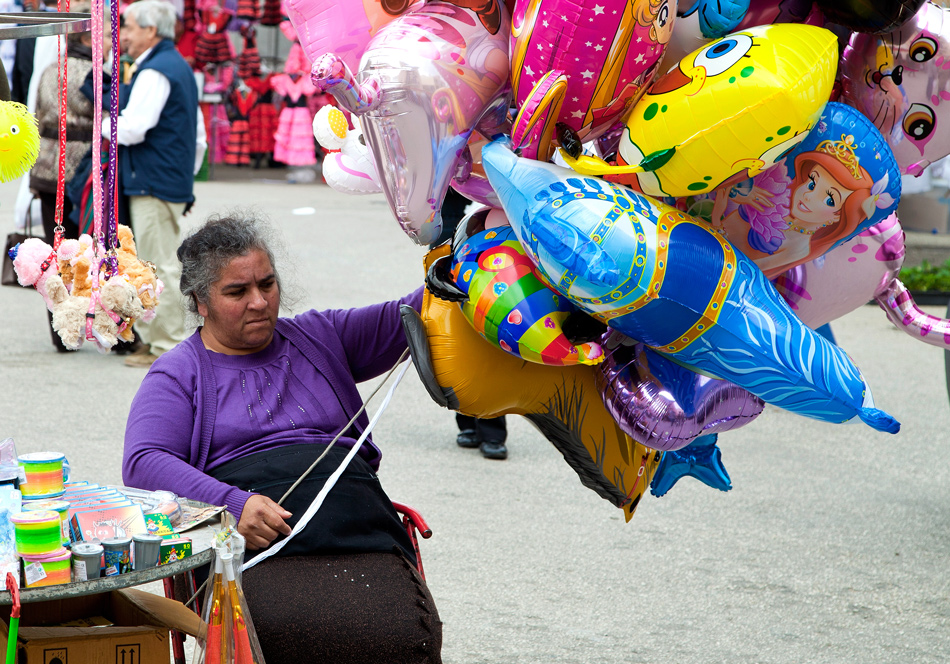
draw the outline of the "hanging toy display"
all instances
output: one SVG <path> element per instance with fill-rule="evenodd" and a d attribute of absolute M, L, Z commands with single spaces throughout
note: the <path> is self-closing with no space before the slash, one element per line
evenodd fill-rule
<path fill-rule="evenodd" d="M 37 238 L 30 238 L 9 251 L 20 285 L 33 285 L 43 297 L 52 316 L 52 325 L 67 349 L 77 351 L 86 340 L 93 342 L 101 353 L 106 353 L 120 340 L 134 340 L 132 325 L 136 320 L 150 321 L 153 317 L 163 285 L 157 278 L 154 266 L 138 257 L 130 228 L 118 225 L 115 184 L 118 104 L 117 78 L 112 79 L 113 86 L 109 111 L 111 119 L 108 171 L 104 175 L 101 160 L 93 159 L 92 186 L 93 232 L 74 239 L 63 239 L 62 211 L 65 182 L 65 105 L 66 75 L 60 71 L 60 158 L 58 180 L 56 224 L 52 246 Z M 39 138 L 35 119 L 18 103 L 0 103 L 0 168 L 0 181 L 21 174 L 36 160 Z M 103 63 L 102 50 L 105 10 L 102 0 L 92 2 L 93 126 L 101 126 Z M 113 3 L 111 10 L 113 44 L 117 43 L 118 27 L 117 5 Z M 93 133 L 92 154 L 101 154 L 101 135 Z M 3 140 L 11 141 L 10 152 L 2 152 Z M 15 168 L 8 168 L 6 161 L 14 162 Z M 61 69 L 65 53 L 60 53 Z"/>
<path fill-rule="evenodd" d="M 30 170 L 36 161 L 39 153 L 39 135 L 36 117 L 22 103 L 0 101 L 0 182 L 8 182 L 17 178 Z"/>

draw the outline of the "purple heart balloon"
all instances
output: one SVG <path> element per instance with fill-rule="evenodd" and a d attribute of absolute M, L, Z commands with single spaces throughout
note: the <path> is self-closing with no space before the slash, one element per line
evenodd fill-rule
<path fill-rule="evenodd" d="M 598 367 L 597 380 L 605 405 L 622 430 L 638 442 L 653 449 L 666 451 L 682 449 L 700 435 L 732 430 L 750 422 L 762 412 L 764 405 L 762 400 L 736 385 L 727 381 L 705 377 L 677 365 L 666 358 L 618 332 L 609 332 L 602 340 L 606 360 Z"/>

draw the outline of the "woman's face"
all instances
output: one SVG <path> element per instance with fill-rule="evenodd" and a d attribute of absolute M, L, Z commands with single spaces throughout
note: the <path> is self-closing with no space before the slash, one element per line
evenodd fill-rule
<path fill-rule="evenodd" d="M 212 284 L 208 303 L 198 303 L 198 312 L 205 320 L 201 335 L 206 347 L 213 351 L 233 355 L 248 354 L 262 350 L 270 344 L 278 315 L 280 295 L 275 272 L 266 253 L 259 250 L 253 250 L 246 255 L 234 258 L 221 272 L 217 281 Z"/>
<path fill-rule="evenodd" d="M 794 191 L 792 198 L 791 215 L 798 221 L 816 228 L 825 225 L 836 222 L 840 217 L 840 211 L 844 202 L 854 191 L 844 187 L 834 180 L 824 167 L 814 164 L 808 173 L 805 182 Z"/>

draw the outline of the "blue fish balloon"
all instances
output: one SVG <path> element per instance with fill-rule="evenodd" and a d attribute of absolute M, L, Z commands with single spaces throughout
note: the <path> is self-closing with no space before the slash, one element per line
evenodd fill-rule
<path fill-rule="evenodd" d="M 692 370 L 736 383 L 766 402 L 815 419 L 839 423 L 858 418 L 877 430 L 896 433 L 900 423 L 874 407 L 869 387 L 847 354 L 800 322 L 758 267 L 706 224 L 629 189 L 550 164 L 517 157 L 503 138 L 482 148 L 484 169 L 526 251 L 551 284 L 578 306 L 622 333 L 642 342 Z"/>

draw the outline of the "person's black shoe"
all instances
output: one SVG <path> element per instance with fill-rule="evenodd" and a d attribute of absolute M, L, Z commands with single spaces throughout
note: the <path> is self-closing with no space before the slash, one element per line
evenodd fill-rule
<path fill-rule="evenodd" d="M 132 341 L 128 342 L 120 339 L 112 348 L 112 352 L 117 355 L 130 355 L 138 353 L 144 349 L 145 344 L 136 336 Z"/>
<path fill-rule="evenodd" d="M 477 438 L 476 431 L 472 429 L 468 429 L 460 432 L 457 437 L 456 441 L 459 447 L 471 449 L 479 447 L 480 442 Z"/>
<path fill-rule="evenodd" d="M 490 459 L 503 460 L 507 459 L 508 453 L 505 443 L 501 442 L 483 441 L 480 445 L 480 451 L 483 457 Z"/>

